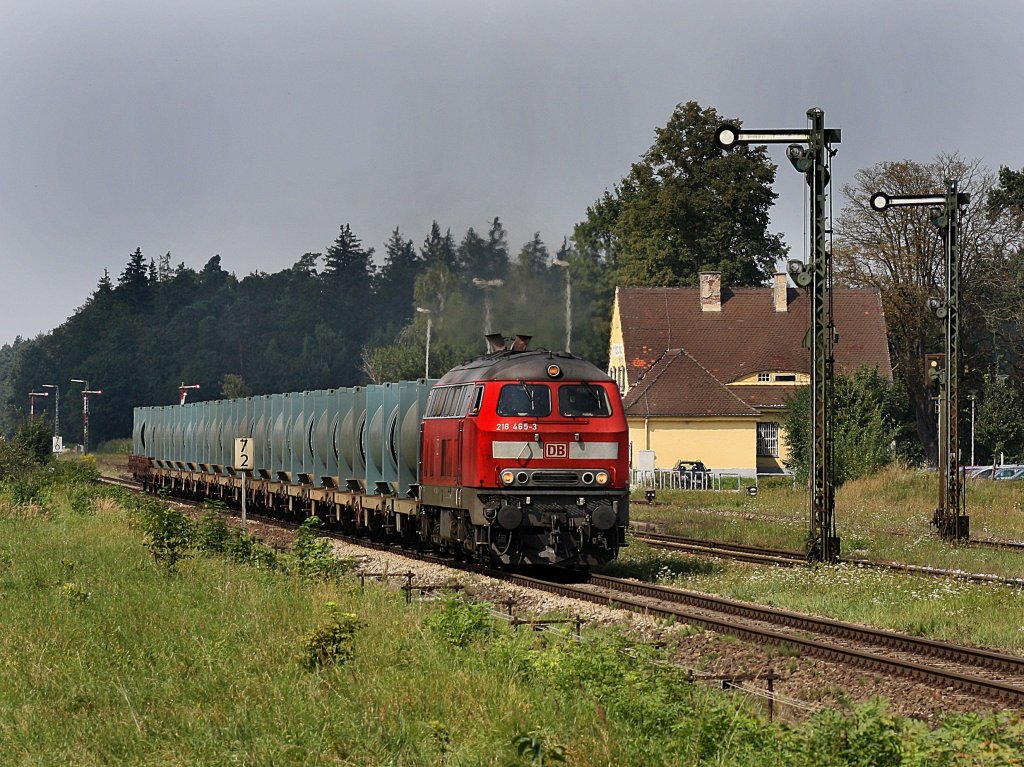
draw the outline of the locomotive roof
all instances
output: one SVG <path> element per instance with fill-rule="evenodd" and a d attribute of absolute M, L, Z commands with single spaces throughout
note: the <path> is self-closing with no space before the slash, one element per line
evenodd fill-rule
<path fill-rule="evenodd" d="M 611 378 L 590 362 L 569 353 L 537 349 L 521 351 L 508 350 L 482 356 L 458 365 L 443 376 L 436 385 L 446 385 L 478 381 L 505 380 L 548 380 L 546 369 L 551 364 L 557 364 L 562 370 L 561 380 L 576 380 L 610 382 Z"/>

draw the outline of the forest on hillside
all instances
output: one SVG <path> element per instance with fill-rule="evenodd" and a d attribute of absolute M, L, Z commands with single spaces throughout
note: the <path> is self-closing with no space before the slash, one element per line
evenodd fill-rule
<path fill-rule="evenodd" d="M 322 252 L 282 257 L 282 270 L 239 275 L 217 254 L 199 268 L 134 249 L 116 277 L 104 272 L 80 308 L 53 332 L 0 346 L 0 433 L 11 434 L 27 419 L 30 391 L 48 392 L 35 403 L 43 417 L 53 418 L 56 390 L 42 385 L 60 386 L 60 431 L 67 443 L 82 441 L 81 379 L 103 392 L 90 400 L 90 444 L 130 435 L 133 406 L 176 403 L 179 384 L 199 385 L 191 400 L 323 388 L 423 377 L 429 326 L 431 376 L 484 351 L 484 332 L 532 335 L 534 346 L 570 350 L 604 366 L 614 286 L 693 286 L 701 270 L 719 270 L 724 286 L 763 285 L 788 255 L 786 246 L 768 229 L 777 169 L 763 145 L 724 151 L 714 143 L 714 130 L 726 119 L 693 101 L 676 107 L 666 125 L 656 128 L 653 146 L 585 211 L 571 233 L 552 248 L 538 234 L 519 247 L 512 246 L 499 216 L 457 237 L 436 221 L 418 243 L 397 227 L 378 253 L 346 222 Z M 925 353 L 941 351 L 942 324 L 927 308 L 928 298 L 943 290 L 942 242 L 924 210 L 906 209 L 882 216 L 868 210 L 868 192 L 914 193 L 941 189 L 946 178 L 955 178 L 973 198 L 964 218 L 962 321 L 967 387 L 992 423 L 1024 422 L 1023 359 L 1015 353 L 1024 316 L 1024 170 L 991 172 L 978 161 L 945 154 L 929 162 L 886 162 L 857 172 L 855 183 L 830 192 L 843 205 L 833 224 L 836 285 L 877 287 L 883 296 L 895 377 L 913 402 L 921 444 L 935 442 L 922 366 Z M 985 438 L 990 446 L 1024 453 L 1024 426 L 1019 433 L 996 429 Z"/>

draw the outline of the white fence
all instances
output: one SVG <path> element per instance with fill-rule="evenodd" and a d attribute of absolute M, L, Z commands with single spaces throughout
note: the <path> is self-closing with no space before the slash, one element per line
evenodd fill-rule
<path fill-rule="evenodd" d="M 699 490 L 720 492 L 725 491 L 739 492 L 752 487 L 758 487 L 761 477 L 785 477 L 793 480 L 795 486 L 795 475 L 775 473 L 751 476 L 744 476 L 737 472 L 688 472 L 682 473 L 671 469 L 633 470 L 631 472 L 631 484 L 633 488 L 658 490 L 665 489 Z"/>

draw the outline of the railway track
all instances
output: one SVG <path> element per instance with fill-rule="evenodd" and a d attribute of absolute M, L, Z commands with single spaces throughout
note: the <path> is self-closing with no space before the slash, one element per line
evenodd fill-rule
<path fill-rule="evenodd" d="M 594 575 L 588 584 L 558 584 L 526 576 L 510 575 L 505 580 L 524 586 L 642 613 L 674 618 L 679 621 L 734 635 L 759 645 L 788 646 L 810 656 L 867 671 L 896 675 L 1018 706 L 1024 706 L 1024 658 L 997 652 L 920 638 L 768 607 L 762 607 L 710 595 L 667 588 L 652 584 Z"/>
<path fill-rule="evenodd" d="M 656 547 L 689 553 L 752 563 L 791 567 L 808 565 L 805 556 L 800 552 L 763 548 L 733 543 L 709 541 L 649 532 L 633 531 L 634 537 Z M 979 583 L 1008 585 L 1024 589 L 1024 578 L 1009 577 L 885 561 L 840 557 L 837 562 L 853 565 L 928 576 L 952 578 Z M 1008 541 L 1002 544 L 1016 544 Z M 1024 544 L 1018 544 L 1023 551 Z"/>
<path fill-rule="evenodd" d="M 591 575 L 586 583 L 567 583 L 473 566 L 330 532 L 330 537 L 494 577 L 514 585 L 683 622 L 745 639 L 759 645 L 784 646 L 797 649 L 801 654 L 866 671 L 898 676 L 1016 706 L 1024 706 L 1024 658 L 1007 654 L 906 635 L 765 606 L 760 606 L 716 596 L 602 575 Z M 774 552 L 773 556 L 794 565 L 799 564 L 793 552 Z M 138 484 L 124 480 L 103 479 L 107 482 L 141 492 Z M 295 527 L 276 519 L 253 516 L 264 523 Z M 738 554 L 754 555 L 752 547 L 735 546 Z"/>

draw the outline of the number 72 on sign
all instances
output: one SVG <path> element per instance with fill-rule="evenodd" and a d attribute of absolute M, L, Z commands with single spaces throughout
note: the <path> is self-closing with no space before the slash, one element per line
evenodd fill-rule
<path fill-rule="evenodd" d="M 236 471 L 252 471 L 254 463 L 254 450 L 252 438 L 249 437 L 235 438 L 234 449 L 234 467 Z"/>

